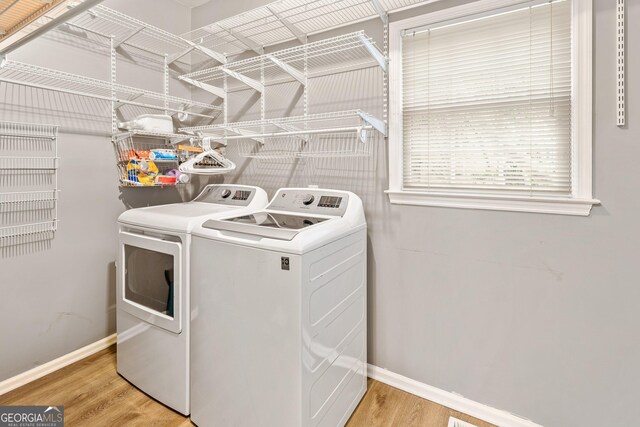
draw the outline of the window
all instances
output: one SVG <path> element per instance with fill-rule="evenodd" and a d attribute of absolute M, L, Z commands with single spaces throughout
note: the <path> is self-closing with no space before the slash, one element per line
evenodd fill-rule
<path fill-rule="evenodd" d="M 392 203 L 584 215 L 588 215 L 593 204 L 591 179 L 591 0 L 481 0 L 472 3 L 393 23 L 390 28 L 391 56 L 390 84 L 390 188 L 388 193 Z"/>

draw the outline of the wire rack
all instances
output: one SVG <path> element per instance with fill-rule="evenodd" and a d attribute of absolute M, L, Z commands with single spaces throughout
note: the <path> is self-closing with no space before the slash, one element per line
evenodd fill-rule
<path fill-rule="evenodd" d="M 0 196 L 0 212 L 5 225 L 0 228 L 0 246 L 4 247 L 15 244 L 26 243 L 21 237 L 39 235 L 46 238 L 52 236 L 57 227 L 58 215 L 57 203 L 58 193 L 57 171 L 58 167 L 57 146 L 58 126 L 53 125 L 10 122 L 0 122 L 0 175 L 36 176 L 44 172 L 51 176 L 51 181 L 36 179 L 37 185 L 49 188 L 36 191 L 16 191 L 6 192 L 7 180 L 2 181 L 3 187 Z M 46 157 L 42 154 L 53 154 Z M 45 222 L 42 217 L 48 217 Z M 17 224 L 26 221 L 30 223 Z"/>
<path fill-rule="evenodd" d="M 359 157 L 371 155 L 371 146 L 386 135 L 386 127 L 384 122 L 369 114 L 360 110 L 348 110 L 339 112 L 324 113 L 292 117 L 251 121 L 186 128 L 181 131 L 206 134 L 213 140 L 236 142 L 239 156 L 267 160 L 306 157 Z"/>
<path fill-rule="evenodd" d="M 207 48 L 224 53 L 230 56 L 239 54 L 247 50 L 252 50 L 262 53 L 262 48 L 295 39 L 303 41 L 306 35 L 310 35 L 357 22 L 377 16 L 383 16 L 388 12 L 434 1 L 434 0 L 281 0 L 205 26 L 182 35 L 183 38 L 196 42 Z"/>
<path fill-rule="evenodd" d="M 286 76 L 292 76 L 304 84 L 308 75 L 320 72 L 335 71 L 356 66 L 376 64 L 386 69 L 386 58 L 370 38 L 362 31 L 339 36 L 267 54 L 187 74 L 178 78 L 188 82 L 193 80 L 222 87 L 224 77 L 229 75 L 233 77 L 237 74 L 259 82 L 263 72 L 265 83 L 280 79 Z"/>
<path fill-rule="evenodd" d="M 68 32 L 83 37 L 94 35 L 102 38 L 101 42 L 108 44 L 109 37 L 114 37 L 116 48 L 126 48 L 127 50 L 157 58 L 168 54 L 170 64 L 182 58 L 189 60 L 189 53 L 198 54 L 206 58 L 210 57 L 199 50 L 196 44 L 179 36 L 115 10 L 102 5 L 98 5 L 73 19 L 67 25 L 73 30 Z"/>
<path fill-rule="evenodd" d="M 30 170 L 34 171 L 39 170 L 56 170 L 58 166 L 58 157 L 28 157 L 6 156 L 2 156 L 0 159 L 0 170 L 14 171 L 19 170 Z"/>
<path fill-rule="evenodd" d="M 313 114 L 280 118 L 211 125 L 181 128 L 180 132 L 191 133 L 200 133 L 209 135 L 214 139 L 228 140 L 239 139 L 241 135 L 251 135 L 280 136 L 284 133 L 290 133 L 306 134 L 313 133 L 329 133 L 334 132 L 338 129 L 342 130 L 356 130 L 365 126 L 371 126 L 386 136 L 386 127 L 383 122 L 371 115 L 361 110 L 347 110 L 345 111 Z M 253 136 L 259 140 L 259 136 Z"/>
<path fill-rule="evenodd" d="M 213 105 L 172 96 L 101 80 L 19 62 L 7 60 L 0 69 L 0 81 L 42 89 L 49 90 L 129 105 L 137 106 L 160 111 L 166 110 L 175 113 L 187 113 L 194 116 L 214 119 L 220 112 L 222 108 Z M 209 112 L 205 114 L 193 111 L 194 107 Z"/>
<path fill-rule="evenodd" d="M 4 247 L 11 245 L 19 244 L 25 242 L 20 238 L 41 234 L 45 234 L 50 237 L 53 237 L 53 233 L 57 230 L 57 220 L 52 220 L 39 223 L 9 226 L 5 227 L 0 227 L 0 246 Z"/>
<path fill-rule="evenodd" d="M 57 138 L 58 130 L 58 126 L 53 125 L 22 123 L 0 122 L 0 138 L 11 138 L 15 140 L 16 138 L 31 139 L 47 139 L 54 140 Z"/>
<path fill-rule="evenodd" d="M 6 193 L 0 193 L 0 212 L 11 210 L 28 210 L 53 209 L 57 200 L 58 192 L 57 190 L 50 190 L 48 191 L 14 192 Z"/>

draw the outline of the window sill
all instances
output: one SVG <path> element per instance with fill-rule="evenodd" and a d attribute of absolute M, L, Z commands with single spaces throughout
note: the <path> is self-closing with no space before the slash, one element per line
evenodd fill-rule
<path fill-rule="evenodd" d="M 484 195 L 457 193 L 435 193 L 412 191 L 400 191 L 386 190 L 392 204 L 472 209 L 538 213 L 583 216 L 588 216 L 593 206 L 601 203 L 598 199 L 582 199 L 527 197 L 514 196 Z"/>

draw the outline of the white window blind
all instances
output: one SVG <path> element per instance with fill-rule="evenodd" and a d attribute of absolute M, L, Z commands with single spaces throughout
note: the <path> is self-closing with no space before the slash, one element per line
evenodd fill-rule
<path fill-rule="evenodd" d="M 515 8 L 402 32 L 402 85 L 403 185 L 405 189 L 477 191 L 481 192 L 568 196 L 572 192 L 571 71 L 571 2 L 562 0 L 549 3 L 521 5 Z"/>

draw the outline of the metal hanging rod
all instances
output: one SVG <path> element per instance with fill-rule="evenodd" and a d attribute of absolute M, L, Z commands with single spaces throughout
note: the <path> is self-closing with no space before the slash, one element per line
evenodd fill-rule
<path fill-rule="evenodd" d="M 358 127 L 354 126 L 352 127 L 346 127 L 332 128 L 309 130 L 288 131 L 245 135 L 238 135 L 222 137 L 220 138 L 226 140 L 247 139 L 278 137 L 301 135 L 311 135 L 332 133 L 355 132 L 363 130 L 372 130 L 373 126 L 362 126 Z"/>
<path fill-rule="evenodd" d="M 182 128 L 181 132 L 194 133 L 200 133 L 212 136 L 214 139 L 218 138 L 222 139 L 261 138 L 269 136 L 299 135 L 351 131 L 365 128 L 372 129 L 386 136 L 386 124 L 381 120 L 360 110 L 347 110 L 347 111 L 313 114 L 305 116 L 300 116 L 272 119 L 249 121 L 234 123 Z M 228 135 L 228 131 L 241 135 Z M 293 129 L 284 131 L 282 129 Z"/>

